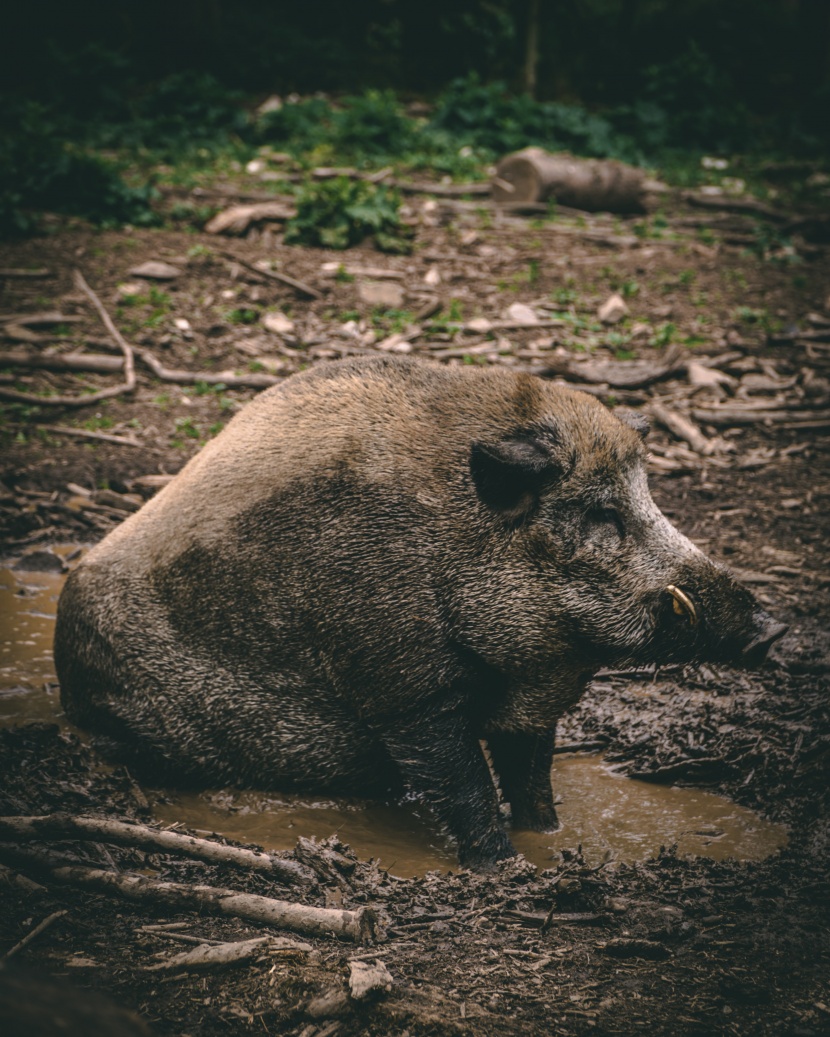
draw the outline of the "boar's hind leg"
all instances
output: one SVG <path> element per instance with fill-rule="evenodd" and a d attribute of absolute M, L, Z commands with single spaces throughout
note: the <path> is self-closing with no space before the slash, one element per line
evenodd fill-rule
<path fill-rule="evenodd" d="M 378 732 L 399 768 L 410 791 L 424 799 L 457 840 L 460 864 L 472 868 L 488 868 L 499 860 L 514 856 L 515 852 L 501 824 L 497 796 L 479 741 L 465 717 L 453 712 L 445 712 L 437 715 L 421 715 L 417 718 L 396 719 L 395 726 Z"/>
<path fill-rule="evenodd" d="M 494 768 L 499 778 L 503 795 L 511 805 L 513 828 L 552 832 L 559 826 L 553 802 L 551 783 L 551 770 L 555 737 L 555 730 L 539 735 L 517 733 L 497 732 L 487 736 Z"/>

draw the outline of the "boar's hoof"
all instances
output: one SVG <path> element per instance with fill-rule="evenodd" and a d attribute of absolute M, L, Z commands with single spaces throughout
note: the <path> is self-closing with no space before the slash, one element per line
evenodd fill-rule
<path fill-rule="evenodd" d="M 777 621 L 771 617 L 765 615 L 760 632 L 743 651 L 742 658 L 745 665 L 749 667 L 756 667 L 761 665 L 766 659 L 769 649 L 773 643 L 784 635 L 789 629 L 788 625 Z"/>
<path fill-rule="evenodd" d="M 517 852 L 504 832 L 489 833 L 488 836 L 474 844 L 459 847 L 459 862 L 462 867 L 477 871 L 490 871 L 494 869 L 498 862 L 516 856 Z"/>
<path fill-rule="evenodd" d="M 698 615 L 694 604 L 687 594 L 682 590 L 674 585 L 667 585 L 666 590 L 673 599 L 673 608 L 675 613 L 679 615 L 686 615 L 692 627 L 696 627 L 698 623 Z"/>
<path fill-rule="evenodd" d="M 513 829 L 541 832 L 553 832 L 559 829 L 559 823 L 556 811 L 551 803 L 538 806 L 532 806 L 512 805 L 512 825 Z"/>

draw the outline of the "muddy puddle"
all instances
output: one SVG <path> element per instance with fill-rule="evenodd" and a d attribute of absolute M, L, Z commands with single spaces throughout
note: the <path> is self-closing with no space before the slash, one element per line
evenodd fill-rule
<path fill-rule="evenodd" d="M 551 866 L 561 849 L 582 845 L 587 861 L 598 864 L 607 854 L 624 861 L 642 860 L 675 843 L 681 853 L 756 861 L 772 854 L 786 843 L 786 829 L 722 797 L 700 790 L 661 786 L 624 777 L 606 766 L 598 754 L 558 756 L 553 769 L 561 829 L 553 834 L 514 832 L 514 845 L 539 867 Z M 274 849 L 291 849 L 299 835 L 325 837 L 335 832 L 362 857 L 378 857 L 385 868 L 401 876 L 421 875 L 429 870 L 455 868 L 455 859 L 413 808 L 231 791 L 186 794 L 159 790 L 150 794 L 156 818 Z M 63 723 L 52 660 L 52 638 L 57 600 L 65 576 L 58 573 L 25 572 L 4 568 L 0 570 L 0 725 L 10 725 L 34 720 Z M 75 547 L 57 550 L 61 557 L 72 558 Z"/>

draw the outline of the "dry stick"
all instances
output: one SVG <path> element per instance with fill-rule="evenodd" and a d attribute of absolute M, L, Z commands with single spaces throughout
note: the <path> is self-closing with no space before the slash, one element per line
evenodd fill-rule
<path fill-rule="evenodd" d="M 754 409 L 750 407 L 742 408 L 725 406 L 716 410 L 692 409 L 691 415 L 697 421 L 719 427 L 735 425 L 760 424 L 767 422 L 777 424 L 789 422 L 794 425 L 807 427 L 830 420 L 830 411 L 826 410 L 822 411 L 773 409 Z"/>
<path fill-rule="evenodd" d="M 283 381 L 280 377 L 264 374 L 236 375 L 231 372 L 193 372 L 166 368 L 149 350 L 137 347 L 135 351 L 138 357 L 153 373 L 159 380 L 176 384 L 191 385 L 202 382 L 206 384 L 222 385 L 228 388 L 266 388 Z"/>
<path fill-rule="evenodd" d="M 79 866 L 55 866 L 51 855 L 11 850 L 11 854 L 19 863 L 28 862 L 44 880 L 83 889 L 122 896 L 127 900 L 160 904 L 178 911 L 191 910 L 239 918 L 321 937 L 334 936 L 359 942 L 367 942 L 375 937 L 376 917 L 372 910 L 364 907 L 356 910 L 318 908 L 224 888 L 157 881 L 141 875 L 124 874 Z"/>
<path fill-rule="evenodd" d="M 93 817 L 54 814 L 39 816 L 18 816 L 0 817 L 0 839 L 8 841 L 14 840 L 69 839 L 100 841 L 152 851 L 175 853 L 212 863 L 229 863 L 248 869 L 262 872 L 296 885 L 313 885 L 316 880 L 312 871 L 295 862 L 285 860 L 251 850 L 223 845 L 214 841 L 188 836 L 175 832 L 155 829 L 148 826 Z"/>
<path fill-rule="evenodd" d="M 132 392 L 136 384 L 133 350 L 120 333 L 100 300 L 84 279 L 80 271 L 76 269 L 73 273 L 74 285 L 87 295 L 95 307 L 102 321 L 124 355 L 124 381 L 121 385 L 84 396 L 60 396 L 44 397 L 34 394 L 18 392 L 14 390 L 0 389 L 0 399 L 32 404 L 40 406 L 83 407 L 100 401 Z"/>
<path fill-rule="evenodd" d="M 40 268 L 31 270 L 16 268 L 0 268 L 0 277 L 21 279 L 32 278 L 38 279 L 52 276 L 51 271 L 45 268 Z"/>
<path fill-rule="evenodd" d="M 657 420 L 661 424 L 677 437 L 684 440 L 698 453 L 706 456 L 712 453 L 716 445 L 711 441 L 686 417 L 661 405 L 656 400 L 649 404 L 647 409 Z"/>
<path fill-rule="evenodd" d="M 49 915 L 8 951 L 6 952 L 0 960 L 7 961 L 31 942 L 59 918 L 67 914 L 67 910 L 59 910 Z"/>
<path fill-rule="evenodd" d="M 313 299 L 321 299 L 323 294 L 316 289 L 300 281 L 280 272 L 258 266 L 242 258 L 230 251 L 219 250 L 219 254 L 230 261 L 235 262 L 254 273 L 280 282 Z"/>
<path fill-rule="evenodd" d="M 114 373 L 122 370 L 124 362 L 122 357 L 99 354 L 82 354 L 78 353 L 46 355 L 23 351 L 0 352 L 0 367 L 17 367 L 58 371 L 79 371 L 101 373 Z"/>
<path fill-rule="evenodd" d="M 109 373 L 121 370 L 125 364 L 123 358 L 98 354 L 86 354 L 40 355 L 22 351 L 0 353 L 0 366 L 4 366 L 63 371 L 85 371 L 97 373 Z M 236 375 L 231 372 L 192 372 L 165 368 L 149 350 L 139 347 L 132 347 L 135 355 L 162 381 L 187 385 L 202 382 L 209 384 L 222 384 L 230 388 L 266 388 L 280 381 L 279 377 L 261 374 L 253 375 Z M 83 398 L 84 402 L 92 400 L 92 396 Z"/>
<path fill-rule="evenodd" d="M 45 426 L 49 433 L 106 442 L 122 446 L 141 447 L 145 445 L 136 438 L 88 430 L 78 429 L 50 424 Z"/>

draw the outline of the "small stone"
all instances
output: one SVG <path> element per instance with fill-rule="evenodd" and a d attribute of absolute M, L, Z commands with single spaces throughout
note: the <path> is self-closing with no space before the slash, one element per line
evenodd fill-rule
<path fill-rule="evenodd" d="M 66 565 L 59 556 L 48 550 L 36 550 L 25 555 L 17 561 L 13 567 L 15 571 L 30 572 L 42 572 L 61 573 L 66 570 Z"/>
<path fill-rule="evenodd" d="M 400 285 L 388 282 L 365 281 L 358 284 L 358 293 L 360 300 L 369 305 L 390 309 L 400 309 L 404 301 L 404 292 Z"/>
<path fill-rule="evenodd" d="M 393 984 L 393 979 L 386 966 L 380 959 L 376 959 L 374 963 L 359 961 L 350 961 L 349 991 L 353 1000 L 362 1000 L 371 995 L 387 993 L 391 991 Z"/>
<path fill-rule="evenodd" d="M 606 299 L 604 303 L 599 307 L 597 315 L 600 321 L 605 324 L 616 324 L 629 314 L 629 309 L 621 295 L 616 292 Z"/>
<path fill-rule="evenodd" d="M 293 321 L 280 311 L 266 312 L 262 318 L 262 325 L 270 332 L 280 335 L 289 335 L 294 332 L 295 326 Z"/>
<path fill-rule="evenodd" d="M 126 282 L 128 283 L 119 284 L 116 290 L 115 296 L 117 302 L 123 302 L 132 300 L 143 294 L 145 290 L 145 286 L 140 283 L 134 282 Z"/>
<path fill-rule="evenodd" d="M 492 323 L 486 318 L 478 317 L 470 320 L 467 324 L 468 330 L 478 333 L 488 333 L 492 328 Z"/>
<path fill-rule="evenodd" d="M 697 388 L 715 388 L 721 385 L 736 385 L 736 380 L 730 376 L 714 368 L 709 368 L 696 361 L 688 361 L 686 365 L 687 378 L 690 384 Z"/>
<path fill-rule="evenodd" d="M 179 268 L 175 267 L 170 264 L 160 261 L 151 260 L 130 269 L 129 273 L 131 276 L 160 281 L 170 281 L 180 276 L 181 272 Z"/>
<path fill-rule="evenodd" d="M 439 271 L 437 267 L 431 266 L 424 277 L 424 283 L 430 286 L 436 286 L 440 284 L 442 279 Z"/>
<path fill-rule="evenodd" d="M 506 313 L 507 319 L 517 324 L 528 325 L 534 325 L 539 323 L 539 317 L 533 308 L 525 304 L 517 302 L 508 307 Z"/>

